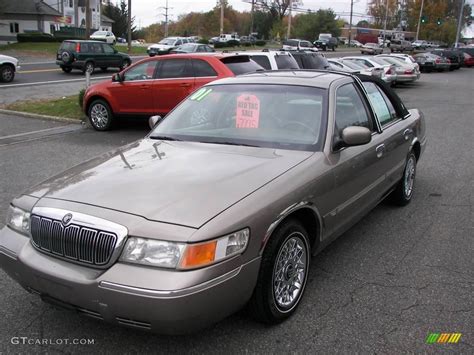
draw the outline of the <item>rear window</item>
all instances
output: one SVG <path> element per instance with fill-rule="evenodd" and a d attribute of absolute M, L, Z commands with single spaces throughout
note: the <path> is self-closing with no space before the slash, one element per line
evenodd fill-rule
<path fill-rule="evenodd" d="M 269 60 L 266 56 L 262 55 L 253 55 L 252 54 L 251 59 L 264 68 L 268 70 L 271 70 L 271 65 Z"/>
<path fill-rule="evenodd" d="M 220 60 L 236 75 L 239 75 L 258 71 L 259 70 L 264 70 L 264 68 L 252 60 L 247 56 L 237 56 L 233 57 L 227 57 Z"/>
<path fill-rule="evenodd" d="M 74 51 L 75 49 L 76 44 L 73 42 L 63 42 L 60 47 L 60 50 L 63 51 Z"/>
<path fill-rule="evenodd" d="M 288 55 L 276 55 L 275 58 L 278 70 L 279 69 L 299 69 L 298 63 L 296 62 L 294 58 Z"/>

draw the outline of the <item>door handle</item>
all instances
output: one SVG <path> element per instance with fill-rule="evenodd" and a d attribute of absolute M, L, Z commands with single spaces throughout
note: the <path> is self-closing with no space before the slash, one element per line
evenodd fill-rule
<path fill-rule="evenodd" d="M 413 130 L 411 129 L 406 129 L 403 133 L 404 138 L 405 140 L 409 140 L 411 135 L 413 132 Z"/>
<path fill-rule="evenodd" d="M 383 155 L 385 151 L 385 144 L 381 144 L 375 148 L 376 152 L 377 158 L 381 158 Z"/>

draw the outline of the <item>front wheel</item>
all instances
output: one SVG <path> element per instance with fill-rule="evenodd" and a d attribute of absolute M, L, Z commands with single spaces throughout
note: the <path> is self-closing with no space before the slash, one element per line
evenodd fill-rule
<path fill-rule="evenodd" d="M 98 131 L 106 131 L 111 129 L 113 121 L 113 115 L 109 105 L 106 101 L 101 99 L 98 99 L 93 101 L 89 107 L 88 112 L 88 116 L 91 124 L 94 129 Z"/>
<path fill-rule="evenodd" d="M 410 152 L 406 162 L 404 171 L 402 179 L 399 182 L 395 190 L 391 193 L 391 198 L 394 203 L 400 206 L 404 206 L 408 204 L 411 200 L 413 195 L 416 172 L 416 166 L 417 162 L 416 157 L 413 152 Z"/>
<path fill-rule="evenodd" d="M 0 67 L 0 81 L 7 82 L 7 83 L 13 81 L 15 75 L 15 71 L 12 65 L 4 65 Z"/>
<path fill-rule="evenodd" d="M 263 254 L 257 284 L 249 304 L 251 314 L 260 322 L 271 324 L 279 323 L 292 315 L 299 304 L 305 289 L 310 265 L 310 246 L 308 233 L 299 221 L 292 219 L 283 223 L 274 233 L 268 243 Z"/>

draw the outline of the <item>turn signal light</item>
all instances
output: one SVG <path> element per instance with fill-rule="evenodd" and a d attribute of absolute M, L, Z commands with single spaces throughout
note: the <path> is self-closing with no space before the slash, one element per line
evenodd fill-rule
<path fill-rule="evenodd" d="M 207 243 L 192 245 L 188 245 L 182 259 L 181 264 L 181 268 L 190 268 L 198 266 L 201 266 L 212 263 L 215 259 L 215 257 L 217 242 L 216 240 Z"/>

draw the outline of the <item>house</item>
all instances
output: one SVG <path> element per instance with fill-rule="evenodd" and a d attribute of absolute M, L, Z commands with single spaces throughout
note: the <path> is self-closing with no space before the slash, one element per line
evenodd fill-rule
<path fill-rule="evenodd" d="M 15 0 L 3 2 L 0 8 L 0 43 L 16 42 L 16 37 L 17 33 L 34 32 L 52 33 L 53 29 L 60 24 L 62 14 L 52 7 L 43 1 L 39 0 Z"/>

